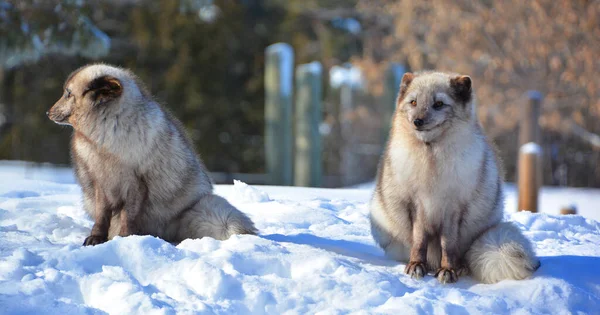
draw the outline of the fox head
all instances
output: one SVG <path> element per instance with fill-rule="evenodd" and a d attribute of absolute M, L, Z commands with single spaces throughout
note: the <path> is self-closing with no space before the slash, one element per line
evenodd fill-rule
<path fill-rule="evenodd" d="M 433 72 L 425 72 L 423 73 L 405 73 L 402 80 L 398 97 L 395 123 L 400 124 L 405 132 L 410 133 L 423 142 L 429 143 L 441 137 L 449 130 L 457 125 L 471 123 L 474 116 L 473 95 L 470 76 Z"/>
<path fill-rule="evenodd" d="M 127 70 L 103 64 L 91 64 L 78 69 L 69 76 L 64 85 L 62 96 L 47 112 L 48 117 L 56 123 L 71 126 L 78 132 L 93 140 L 105 140 L 111 138 L 107 135 L 118 130 L 120 121 L 126 120 L 133 124 L 132 119 L 139 115 L 140 107 L 146 103 L 145 90 L 138 84 L 135 76 Z"/>

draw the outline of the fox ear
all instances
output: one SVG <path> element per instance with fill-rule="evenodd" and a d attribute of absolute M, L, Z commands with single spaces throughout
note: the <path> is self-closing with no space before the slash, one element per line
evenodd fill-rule
<path fill-rule="evenodd" d="M 410 72 L 406 72 L 403 76 L 401 81 L 399 95 L 399 99 L 402 99 L 406 92 L 409 86 L 413 80 L 414 78 L 414 74 Z"/>
<path fill-rule="evenodd" d="M 123 89 L 121 82 L 117 78 L 110 76 L 101 76 L 91 81 L 88 86 L 85 93 L 91 92 L 96 105 L 108 102 L 117 98 L 122 95 Z"/>
<path fill-rule="evenodd" d="M 402 77 L 402 81 L 400 84 L 400 91 L 398 94 L 398 99 L 395 103 L 400 103 L 407 91 L 410 84 L 415 77 L 415 75 L 410 72 L 406 72 Z M 398 106 L 398 104 L 395 105 Z"/>
<path fill-rule="evenodd" d="M 471 84 L 472 86 L 471 77 L 464 75 L 462 76 L 458 76 L 450 80 L 450 85 L 452 89 L 455 98 L 463 103 L 467 103 L 471 100 L 472 96 L 472 89 Z"/>

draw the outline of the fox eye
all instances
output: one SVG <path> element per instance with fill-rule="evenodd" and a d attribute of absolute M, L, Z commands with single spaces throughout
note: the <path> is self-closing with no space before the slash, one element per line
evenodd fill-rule
<path fill-rule="evenodd" d="M 433 104 L 433 108 L 436 110 L 440 110 L 445 104 L 441 101 L 437 101 Z"/>
<path fill-rule="evenodd" d="M 65 90 L 65 99 L 67 99 L 71 97 L 71 91 L 69 90 Z"/>
<path fill-rule="evenodd" d="M 413 107 L 417 105 L 417 104 L 416 100 L 411 100 L 413 101 L 410 101 L 411 106 L 413 106 Z"/>

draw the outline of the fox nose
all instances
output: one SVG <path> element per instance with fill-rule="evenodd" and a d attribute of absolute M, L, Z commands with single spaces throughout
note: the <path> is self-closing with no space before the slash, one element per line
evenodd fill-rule
<path fill-rule="evenodd" d="M 422 119 L 415 119 L 413 122 L 416 127 L 420 127 L 424 125 L 424 120 Z"/>
<path fill-rule="evenodd" d="M 49 111 L 46 111 L 46 115 L 49 116 Z"/>

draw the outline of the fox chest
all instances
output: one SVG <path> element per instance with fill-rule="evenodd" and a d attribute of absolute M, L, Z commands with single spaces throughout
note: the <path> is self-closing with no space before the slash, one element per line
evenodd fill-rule
<path fill-rule="evenodd" d="M 407 199 L 411 199 L 425 214 L 429 221 L 441 221 L 450 212 L 456 211 L 463 207 L 467 206 L 477 188 L 478 176 L 482 158 L 481 154 L 458 154 L 454 155 L 415 157 L 411 152 L 399 151 L 394 159 L 395 179 L 400 187 L 405 187 L 402 191 Z"/>
<path fill-rule="evenodd" d="M 89 194 L 95 194 L 99 188 L 110 204 L 120 204 L 124 202 L 129 190 L 136 185 L 138 180 L 133 169 L 129 167 L 111 155 L 98 150 L 91 144 L 85 141 L 75 139 L 72 146 L 74 161 L 77 171 L 78 178 L 85 192 Z"/>

